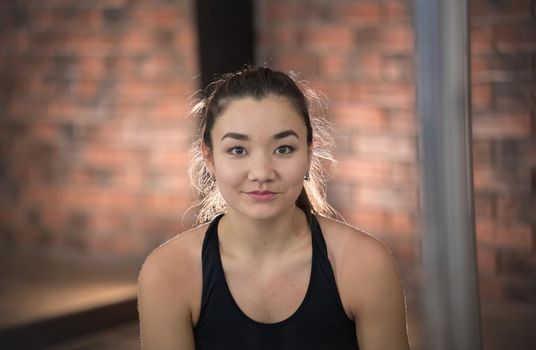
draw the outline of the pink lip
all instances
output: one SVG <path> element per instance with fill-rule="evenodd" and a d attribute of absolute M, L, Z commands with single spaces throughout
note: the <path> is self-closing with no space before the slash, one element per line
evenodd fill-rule
<path fill-rule="evenodd" d="M 269 201 L 273 199 L 275 197 L 276 193 L 269 191 L 254 191 L 246 193 L 252 198 L 257 201 Z"/>

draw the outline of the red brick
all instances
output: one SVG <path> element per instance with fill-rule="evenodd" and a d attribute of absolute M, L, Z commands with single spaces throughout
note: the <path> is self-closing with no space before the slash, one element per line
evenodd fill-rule
<path fill-rule="evenodd" d="M 261 41 L 263 45 L 278 47 L 287 47 L 291 48 L 295 46 L 300 44 L 301 38 L 300 28 L 294 24 L 290 23 L 291 24 L 282 24 L 275 26 L 270 26 L 269 29 L 261 33 Z"/>
<path fill-rule="evenodd" d="M 338 78 L 345 78 L 348 72 L 349 64 L 347 57 L 343 55 L 323 55 L 319 57 L 319 66 L 320 74 L 329 79 Z"/>
<path fill-rule="evenodd" d="M 60 28 L 64 31 L 76 31 L 82 28 L 86 31 L 91 30 L 100 30 L 103 23 L 100 9 L 78 9 L 68 15 L 63 9 L 45 9 L 33 11 L 31 16 L 32 20 L 30 24 L 30 27 L 37 31 L 50 28 Z"/>
<path fill-rule="evenodd" d="M 130 9 L 127 13 L 127 17 L 130 23 L 135 23 L 139 28 L 148 29 L 156 28 L 160 30 L 165 29 L 174 29 L 180 27 L 185 27 L 190 26 L 190 14 L 188 13 L 182 8 L 174 6 L 156 6 L 154 7 L 150 6 L 138 6 Z"/>
<path fill-rule="evenodd" d="M 116 213 L 110 212 L 103 212 L 96 215 L 90 215 L 92 216 L 88 219 L 91 231 L 96 237 L 100 236 L 101 239 L 115 232 L 119 233 L 124 232 L 131 231 L 133 223 L 129 220 L 128 216 Z"/>
<path fill-rule="evenodd" d="M 366 186 L 361 186 L 355 189 L 356 199 L 356 207 L 366 206 L 368 207 L 391 211 L 414 211 L 418 206 L 418 199 L 417 190 L 413 188 L 389 188 L 385 186 L 380 187 Z"/>
<path fill-rule="evenodd" d="M 484 274 L 480 273 L 479 276 L 479 289 L 481 298 L 492 299 L 497 299 L 504 298 L 505 294 L 504 285 L 496 276 L 488 274 Z"/>
<path fill-rule="evenodd" d="M 506 82 L 511 82 L 520 83 L 531 79 L 533 70 L 531 53 L 526 52 L 514 52 L 510 53 L 495 53 L 483 55 L 473 55 L 472 60 L 472 77 L 473 83 Z"/>
<path fill-rule="evenodd" d="M 514 52 L 523 51 L 528 52 L 536 50 L 536 36 L 534 28 L 536 27 L 536 21 L 533 19 L 524 22 L 518 21 L 500 25 L 496 25 L 493 29 L 493 39 L 495 47 L 502 52 Z"/>
<path fill-rule="evenodd" d="M 354 204 L 353 199 L 353 191 L 354 185 L 350 182 L 348 182 L 342 179 L 331 178 L 328 185 L 327 192 L 327 197 L 330 204 L 340 212 L 345 210 L 349 210 L 353 208 Z"/>
<path fill-rule="evenodd" d="M 417 223 L 414 214 L 408 213 L 391 212 L 387 214 L 388 228 L 388 232 L 398 237 L 412 237 L 416 236 L 417 230 Z"/>
<path fill-rule="evenodd" d="M 472 146 L 473 163 L 477 165 L 486 165 L 491 162 L 492 148 L 491 141 L 486 139 L 473 139 Z"/>
<path fill-rule="evenodd" d="M 118 235 L 114 235 L 106 241 L 106 250 L 122 257 L 133 256 L 138 256 L 139 254 L 144 252 L 144 248 L 139 240 L 134 239 L 131 237 L 122 237 Z"/>
<path fill-rule="evenodd" d="M 387 125 L 387 121 L 385 113 L 382 109 L 372 105 L 368 105 L 347 103 L 340 103 L 336 104 L 333 104 L 331 114 L 336 122 L 343 127 L 357 127 L 361 130 L 380 130 L 385 129 Z"/>
<path fill-rule="evenodd" d="M 318 67 L 318 58 L 314 55 L 309 55 L 299 51 L 283 50 L 272 56 L 274 60 L 274 64 L 279 70 L 288 71 L 292 71 L 299 72 L 300 76 L 304 78 L 313 75 L 317 71 Z M 324 89 L 320 91 L 325 92 Z"/>
<path fill-rule="evenodd" d="M 374 103 L 382 106 L 396 108 L 406 108 L 411 109 L 415 108 L 415 92 L 414 87 L 408 83 L 362 83 L 359 92 L 360 93 L 359 98 L 370 103 Z"/>
<path fill-rule="evenodd" d="M 300 17 L 304 15 L 305 8 L 304 4 L 299 2 L 277 1 L 267 1 L 261 3 L 265 6 L 262 8 L 265 19 L 268 23 L 275 21 L 293 21 Z"/>
<path fill-rule="evenodd" d="M 472 0 L 469 2 L 471 15 L 477 19 L 481 17 L 485 18 L 488 17 L 494 18 L 501 17 L 507 18 L 517 14 L 526 15 L 530 14 L 531 10 L 531 6 L 533 6 L 534 2 L 530 0 L 522 0 L 498 2 L 486 0 Z"/>
<path fill-rule="evenodd" d="M 389 249 L 392 253 L 395 259 L 399 264 L 406 263 L 413 263 L 413 266 L 420 261 L 421 257 L 419 245 L 417 241 L 413 240 L 390 238 L 385 238 L 383 239 Z"/>
<path fill-rule="evenodd" d="M 497 269 L 497 252 L 493 249 L 481 248 L 477 250 L 477 261 L 479 273 L 487 273 L 492 274 L 496 273 Z"/>
<path fill-rule="evenodd" d="M 123 150 L 119 150 L 96 146 L 92 147 L 86 147 L 80 154 L 80 160 L 89 165 L 110 168 L 115 168 L 119 169 L 125 165 L 135 163 L 137 159 L 136 158 L 136 153 Z M 119 136 L 120 132 L 118 129 L 117 133 L 113 132 L 115 134 Z"/>
<path fill-rule="evenodd" d="M 60 138 L 59 127 L 55 124 L 50 122 L 44 121 L 35 121 L 37 122 L 28 123 L 27 128 L 28 126 L 27 135 L 28 139 L 32 140 L 32 142 L 38 141 L 42 141 L 47 142 L 50 140 L 56 140 Z"/>
<path fill-rule="evenodd" d="M 522 251 L 532 251 L 532 227 L 528 224 L 518 223 L 506 225 L 488 219 L 478 218 L 476 222 L 476 230 L 478 242 L 491 246 Z"/>
<path fill-rule="evenodd" d="M 333 174 L 332 175 L 334 179 L 344 179 L 364 183 L 368 185 L 372 185 L 376 184 L 381 185 L 388 185 L 390 178 L 391 164 L 388 162 L 377 159 L 359 159 L 354 156 L 352 157 L 339 157 L 337 165 L 333 170 Z"/>
<path fill-rule="evenodd" d="M 189 112 L 186 105 L 178 102 L 177 100 L 178 98 L 172 99 L 174 98 L 162 98 L 155 102 L 152 106 L 148 106 L 146 110 L 146 115 L 152 120 L 159 120 L 163 122 L 169 122 L 178 120 L 183 119 L 187 116 Z M 187 126 L 189 123 L 185 122 L 185 129 L 188 129 Z M 192 126 L 189 130 L 194 130 Z"/>
<path fill-rule="evenodd" d="M 50 55 L 59 53 L 68 54 L 78 54 L 81 52 L 90 52 L 94 55 L 104 55 L 111 54 L 114 49 L 118 48 L 121 40 L 119 37 L 109 34 L 98 33 L 70 33 L 72 34 L 59 35 L 50 42 L 44 42 L 40 44 L 43 53 Z"/>
<path fill-rule="evenodd" d="M 536 86 L 533 82 L 525 81 L 509 81 L 507 82 L 495 83 L 494 86 L 495 109 L 502 111 L 510 111 L 514 112 L 531 110 L 536 94 Z"/>
<path fill-rule="evenodd" d="M 155 33 L 148 32 L 142 31 L 129 31 L 121 36 L 120 41 L 117 46 L 124 52 L 127 54 L 139 54 L 143 53 L 150 52 L 156 48 L 158 42 Z"/>
<path fill-rule="evenodd" d="M 333 5 L 333 13 L 336 19 L 339 20 L 345 21 L 353 25 L 359 26 L 377 22 L 384 20 L 384 16 L 380 9 L 380 4 L 377 2 L 343 2 L 339 3 L 335 2 Z"/>
<path fill-rule="evenodd" d="M 197 37 L 196 33 L 190 28 L 180 28 L 179 33 L 175 33 L 175 39 L 173 42 L 173 47 L 184 52 L 181 54 L 186 57 L 190 57 L 192 55 L 192 51 L 196 56 L 197 41 Z"/>
<path fill-rule="evenodd" d="M 329 96 L 328 103 L 328 108 L 334 104 L 348 99 L 348 91 L 346 87 L 347 83 L 335 81 L 330 81 L 323 79 L 316 79 L 307 81 L 307 86 L 313 90 L 325 96 Z M 326 116 L 329 120 L 330 118 L 331 111 L 327 110 Z M 300 71 L 299 77 L 303 79 L 305 77 Z"/>
<path fill-rule="evenodd" d="M 141 197 L 139 202 L 140 208 L 143 208 L 144 212 L 149 213 L 155 215 L 161 215 L 165 216 L 167 215 L 176 216 L 179 220 L 179 214 L 185 210 L 191 203 L 190 200 L 183 195 L 178 193 L 174 193 L 168 194 L 156 193 L 158 194 L 145 195 Z"/>
<path fill-rule="evenodd" d="M 495 81 L 516 81 L 518 82 L 525 81 L 530 78 L 533 70 L 533 61 L 531 53 L 515 52 L 516 53 L 498 54 L 494 54 L 489 57 L 489 67 L 490 71 L 489 73 Z"/>
<path fill-rule="evenodd" d="M 374 208 L 360 208 L 344 215 L 349 223 L 353 225 L 359 229 L 369 233 L 377 234 L 385 231 L 386 225 L 386 220 L 385 213 L 380 209 Z"/>
<path fill-rule="evenodd" d="M 385 52 L 394 53 L 411 53 L 414 49 L 414 33 L 412 28 L 407 24 L 397 24 L 386 26 L 369 28 L 357 30 L 357 36 L 356 40 L 357 48 L 370 49 L 379 49 Z"/>
<path fill-rule="evenodd" d="M 532 253 L 522 253 L 516 252 L 514 253 L 505 251 L 499 254 L 499 264 L 501 273 L 507 273 L 511 275 L 522 277 L 536 276 L 536 255 Z"/>
<path fill-rule="evenodd" d="M 513 196 L 503 195 L 498 195 L 496 198 L 494 208 L 495 217 L 500 220 L 517 221 L 523 219 L 523 214 L 524 208 L 530 200 L 529 198 L 522 198 Z M 524 219 L 530 219 L 528 214 Z"/>
<path fill-rule="evenodd" d="M 104 211 L 121 212 L 127 212 L 133 210 L 137 207 L 137 203 L 135 195 L 131 193 L 116 191 L 94 187 L 75 187 L 69 188 L 61 189 L 58 200 L 67 207 L 83 211 L 94 212 Z M 133 192 L 136 189 L 129 189 Z"/>
<path fill-rule="evenodd" d="M 354 55 L 355 59 L 352 61 L 350 61 L 351 65 L 348 69 L 350 74 L 356 78 L 360 80 L 373 81 L 377 82 L 382 80 L 384 73 L 384 63 L 382 57 L 380 53 L 374 52 L 369 52 L 365 53 L 361 53 L 358 55 Z"/>
<path fill-rule="evenodd" d="M 470 58 L 471 68 L 471 80 L 473 84 L 477 84 L 481 82 L 486 81 L 489 75 L 490 64 L 490 60 L 488 55 L 480 55 L 472 54 Z"/>
<path fill-rule="evenodd" d="M 382 78 L 388 81 L 395 82 L 402 82 L 413 81 L 415 76 L 413 58 L 406 56 L 384 56 L 382 60 Z"/>
<path fill-rule="evenodd" d="M 369 134 L 358 135 L 354 141 L 354 149 L 356 150 L 356 154 L 371 157 L 380 157 L 381 159 L 392 160 L 403 160 L 412 161 L 416 159 L 417 145 L 415 138 L 381 134 Z"/>
<path fill-rule="evenodd" d="M 181 215 L 171 217 L 167 217 L 147 216 L 140 222 L 141 226 L 140 230 L 144 233 L 142 238 L 145 240 L 145 248 L 150 247 L 155 248 L 167 240 L 181 232 L 192 227 L 188 226 L 188 222 L 184 222 L 183 226 Z M 194 214 L 191 210 L 188 215 Z"/>
<path fill-rule="evenodd" d="M 494 196 L 480 193 L 475 193 L 474 198 L 475 216 L 480 217 L 488 218 L 492 218 L 494 211 L 494 207 L 495 203 Z"/>
<path fill-rule="evenodd" d="M 475 164 L 473 168 L 473 179 L 475 190 L 484 192 L 507 193 L 509 190 L 509 186 L 505 179 L 500 176 L 500 171 L 489 166 L 479 164 Z"/>
<path fill-rule="evenodd" d="M 65 18 L 61 11 L 53 10 L 42 10 L 40 11 L 36 11 L 32 16 L 32 26 L 42 29 L 45 28 L 51 28 L 63 22 Z"/>
<path fill-rule="evenodd" d="M 130 190 L 142 189 L 146 183 L 145 177 L 138 168 L 131 165 L 124 168 L 119 172 L 115 175 L 114 186 L 119 189 Z"/>
<path fill-rule="evenodd" d="M 418 130 L 420 129 L 420 125 L 415 112 L 400 110 L 390 110 L 388 113 L 389 129 L 392 130 L 393 134 L 411 136 L 417 136 Z"/>
<path fill-rule="evenodd" d="M 489 117 L 480 116 L 473 118 L 472 125 L 474 139 L 491 139 L 526 138 L 532 136 L 532 119 L 530 113 L 517 113 L 512 113 L 496 114 Z"/>
<path fill-rule="evenodd" d="M 328 24 L 322 25 L 318 24 L 316 25 L 312 25 L 306 28 L 304 32 L 304 45 L 313 50 L 333 54 L 333 51 L 342 51 L 351 49 L 354 45 L 354 34 L 351 28 L 348 28 L 342 25 Z"/>
<path fill-rule="evenodd" d="M 492 32 L 492 28 L 488 26 L 480 26 L 476 27 L 472 27 L 470 35 L 471 39 L 471 54 L 480 53 L 488 53 L 492 51 L 493 47 L 492 39 L 493 35 Z"/>
<path fill-rule="evenodd" d="M 95 98 L 100 91 L 100 84 L 95 81 L 81 80 L 73 87 L 72 91 L 72 95 L 81 100 L 82 101 L 90 101 Z"/>
<path fill-rule="evenodd" d="M 407 185 L 413 186 L 419 183 L 420 176 L 419 173 L 420 168 L 416 166 L 416 164 L 409 162 L 392 162 L 391 165 L 391 173 L 389 177 L 389 182 L 394 185 L 398 185 L 402 186 Z"/>
<path fill-rule="evenodd" d="M 511 277 L 510 275 L 508 279 L 504 279 L 505 285 L 504 289 L 505 299 L 515 302 L 522 303 L 532 303 L 536 302 L 536 283 L 534 278 L 527 278 L 527 276 L 519 276 Z"/>
<path fill-rule="evenodd" d="M 490 110 L 492 105 L 492 90 L 490 84 L 478 84 L 471 87 L 472 108 L 477 111 Z"/>
<path fill-rule="evenodd" d="M 381 8 L 381 12 L 385 20 L 390 21 L 404 21 L 410 19 L 412 16 L 412 7 L 409 3 L 405 2 L 392 1 L 388 1 L 380 4 Z"/>
<path fill-rule="evenodd" d="M 198 74 L 195 50 L 196 39 L 189 5 L 169 6 L 163 2 L 140 2 L 127 6 L 126 1 L 98 0 L 73 6 L 72 0 L 52 0 L 19 5 L 30 17 L 25 31 L 8 30 L 0 36 L 0 43 L 6 53 L 0 60 L 2 67 L 10 66 L 10 74 L 0 74 L 0 84 L 9 79 L 11 95 L 5 112 L 20 122 L 25 131 L 16 138 L 5 138 L 9 148 L 8 181 L 22 181 L 17 197 L 20 204 L 21 222 L 12 222 L 12 229 L 19 233 L 14 239 L 15 245 L 34 244 L 60 245 L 66 249 L 79 249 L 96 246 L 94 253 L 140 251 L 139 230 L 143 214 L 162 217 L 160 213 L 141 213 L 139 206 L 139 193 L 173 193 L 188 201 L 185 163 L 174 157 L 172 152 L 185 159 L 195 121 L 182 119 L 188 110 L 187 99 L 198 88 L 193 78 Z M 110 220 L 99 225 L 109 225 L 102 232 L 90 231 L 76 218 L 86 218 L 90 227 L 94 217 L 105 219 Z M 28 207 L 39 213 L 41 229 L 33 229 L 26 214 Z M 165 213 L 177 223 L 179 219 L 175 213 Z M 167 218 L 166 225 L 173 230 L 174 225 Z M 129 232 L 129 237 L 119 231 Z"/>

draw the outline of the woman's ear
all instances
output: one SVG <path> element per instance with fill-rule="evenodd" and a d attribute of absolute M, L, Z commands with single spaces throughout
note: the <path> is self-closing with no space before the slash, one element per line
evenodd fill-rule
<path fill-rule="evenodd" d="M 201 150 L 205 164 L 210 173 L 214 174 L 214 170 L 213 155 L 210 149 L 206 144 L 205 142 L 201 141 Z"/>

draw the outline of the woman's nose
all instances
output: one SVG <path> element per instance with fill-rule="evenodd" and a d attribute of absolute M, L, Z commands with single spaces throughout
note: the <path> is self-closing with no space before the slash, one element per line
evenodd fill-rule
<path fill-rule="evenodd" d="M 272 162 L 268 157 L 264 156 L 259 156 L 252 159 L 251 166 L 249 170 L 248 178 L 250 181 L 254 181 L 263 182 L 270 181 L 274 179 L 275 173 Z"/>

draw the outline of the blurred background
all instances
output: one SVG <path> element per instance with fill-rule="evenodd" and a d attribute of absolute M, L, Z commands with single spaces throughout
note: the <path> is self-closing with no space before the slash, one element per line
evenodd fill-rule
<path fill-rule="evenodd" d="M 240 0 L 230 2 L 179 0 L 22 0 L 0 2 L 0 337 L 14 348 L 87 349 L 137 349 L 139 340 L 135 299 L 137 274 L 145 256 L 155 247 L 192 225 L 194 212 L 187 210 L 194 199 L 187 181 L 188 152 L 194 137 L 195 121 L 187 117 L 192 96 L 216 74 L 242 67 L 246 63 L 265 64 L 278 70 L 293 71 L 329 98 L 328 118 L 338 125 L 336 157 L 340 163 L 330 171 L 329 199 L 350 223 L 385 240 L 399 262 L 408 303 L 409 331 L 414 350 L 423 349 L 421 238 L 419 123 L 416 113 L 416 62 L 414 2 L 410 0 Z M 536 5 L 534 0 L 470 0 L 473 149 L 477 251 L 484 349 L 533 349 L 536 345 L 536 151 L 535 147 Z"/>

